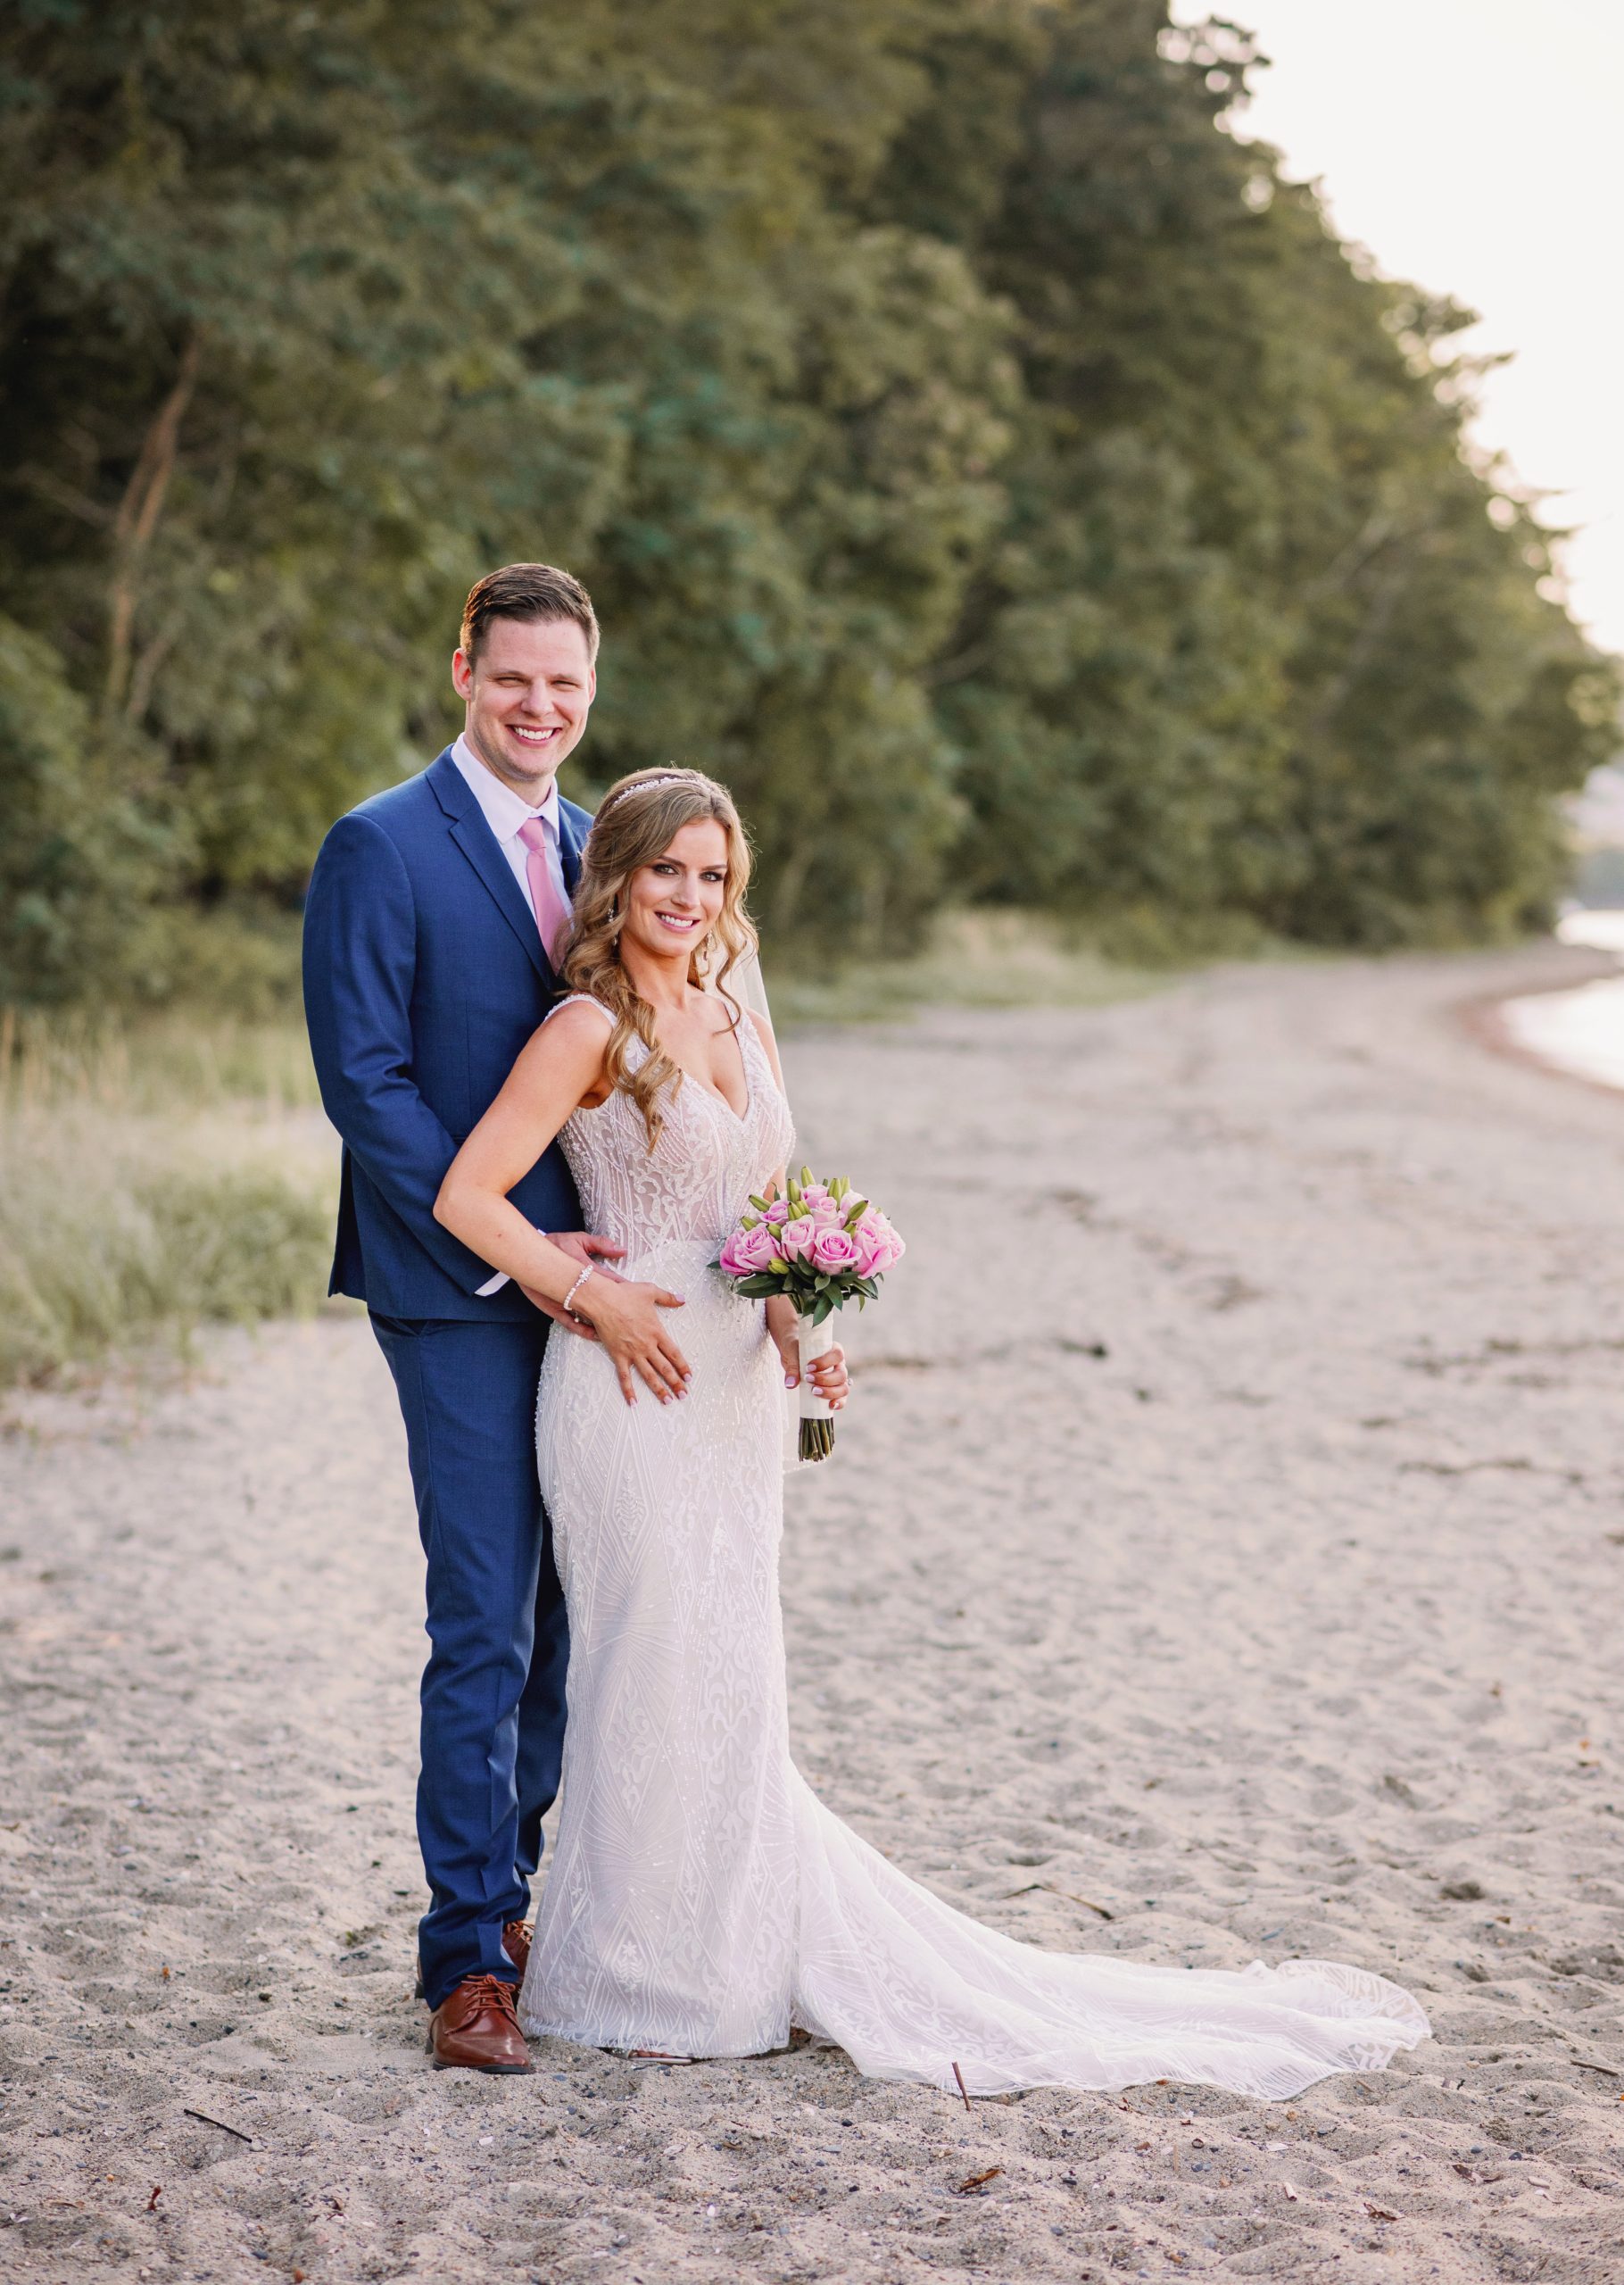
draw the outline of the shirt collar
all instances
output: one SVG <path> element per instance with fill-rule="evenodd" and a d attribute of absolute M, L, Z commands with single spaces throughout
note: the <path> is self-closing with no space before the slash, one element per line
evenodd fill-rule
<path fill-rule="evenodd" d="M 556 779 L 550 788 L 546 801 L 537 808 L 531 807 L 483 764 L 469 744 L 465 735 L 460 735 L 452 745 L 451 757 L 478 802 L 486 821 L 500 843 L 516 838 L 523 824 L 538 816 L 549 828 L 557 845 L 561 829 Z"/>

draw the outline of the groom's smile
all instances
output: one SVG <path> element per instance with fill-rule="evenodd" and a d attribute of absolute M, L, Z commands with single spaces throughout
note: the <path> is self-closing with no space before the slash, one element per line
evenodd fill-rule
<path fill-rule="evenodd" d="M 501 618 L 490 624 L 472 657 L 460 648 L 453 660 L 453 683 L 467 706 L 466 735 L 482 763 L 534 808 L 544 803 L 559 767 L 584 734 L 595 690 L 595 676 L 583 628 L 571 619 L 523 620 Z"/>

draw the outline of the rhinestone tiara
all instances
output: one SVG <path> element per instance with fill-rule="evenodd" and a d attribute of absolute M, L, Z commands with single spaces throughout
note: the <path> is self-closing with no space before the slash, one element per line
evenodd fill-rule
<path fill-rule="evenodd" d="M 673 772 L 640 779 L 634 785 L 628 786 L 611 795 L 602 806 L 608 806 L 609 801 L 625 797 L 628 794 L 650 788 L 663 784 L 686 782 L 686 773 Z"/>

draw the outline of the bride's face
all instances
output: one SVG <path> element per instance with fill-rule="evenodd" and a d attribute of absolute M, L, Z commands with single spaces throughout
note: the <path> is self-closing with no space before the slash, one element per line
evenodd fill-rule
<path fill-rule="evenodd" d="M 680 828 L 660 857 L 637 868 L 628 878 L 626 915 L 622 932 L 623 947 L 628 941 L 658 958 L 688 957 L 713 928 L 723 909 L 727 877 L 727 841 L 723 827 L 714 819 L 698 819 Z"/>

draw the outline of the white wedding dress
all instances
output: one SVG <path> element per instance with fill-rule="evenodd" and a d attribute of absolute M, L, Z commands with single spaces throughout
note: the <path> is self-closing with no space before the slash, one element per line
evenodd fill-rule
<path fill-rule="evenodd" d="M 1208 2083 L 1261 2098 L 1289 2097 L 1331 2072 L 1377 2069 L 1429 2032 L 1420 2006 L 1395 1984 L 1349 1965 L 1303 1961 L 1231 1972 L 1156 1966 L 1096 1954 L 1048 1954 L 984 1928 L 902 1874 L 819 1803 L 791 1762 L 779 1589 L 785 1403 L 782 1371 L 758 1304 L 741 1300 L 710 1265 L 748 1199 L 788 1157 L 793 1128 L 766 1052 L 748 1018 L 740 1030 L 750 1100 L 743 1117 L 692 1077 L 665 1103 L 666 1126 L 650 1156 L 639 1112 L 623 1092 L 572 1117 L 562 1135 L 591 1227 L 627 1248 L 624 1271 L 686 1296 L 674 1326 L 693 1373 L 685 1400 L 625 1404 L 608 1357 L 590 1343 L 556 1337 L 547 1349 L 538 1406 L 538 1461 L 568 1609 L 570 1652 L 559 1830 L 519 2003 L 525 2031 L 595 2046 L 721 2057 L 783 2048 L 792 2025 L 841 2045 L 863 2073 L 953 2090 L 955 2063 L 972 2094 L 1046 2085 L 1109 2090 L 1158 2079 Z"/>

